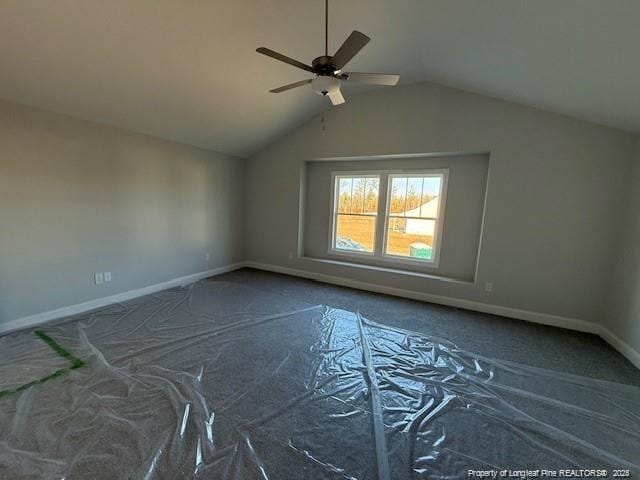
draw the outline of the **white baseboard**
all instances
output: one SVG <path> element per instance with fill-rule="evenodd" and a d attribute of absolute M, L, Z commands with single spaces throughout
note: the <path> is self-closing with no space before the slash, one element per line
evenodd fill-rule
<path fill-rule="evenodd" d="M 636 367 L 640 368 L 640 353 L 604 327 L 589 321 L 537 312 L 467 300 L 396 288 L 354 280 L 344 277 L 330 275 L 251 261 L 246 261 L 245 266 L 257 269 L 285 274 L 315 280 L 320 282 L 333 284 L 368 291 L 455 307 L 517 319 L 584 332 L 597 334 L 632 362 Z"/>
<path fill-rule="evenodd" d="M 9 332 L 39 325 L 52 320 L 74 315 L 168 289 L 190 284 L 202 279 L 246 267 L 285 274 L 352 288 L 460 308 L 512 318 L 584 332 L 597 334 L 632 362 L 636 367 L 640 368 L 640 353 L 609 330 L 595 323 L 583 320 L 461 299 L 396 288 L 354 280 L 347 278 L 251 261 L 247 261 L 228 265 L 190 275 L 180 277 L 164 282 L 81 303 L 12 320 L 0 325 L 0 334 L 5 334 Z"/>
<path fill-rule="evenodd" d="M 598 333 L 600 337 L 604 339 L 608 343 L 615 349 L 622 354 L 632 363 L 638 368 L 640 369 L 640 353 L 616 335 L 609 330 L 603 327 L 601 327 Z"/>
<path fill-rule="evenodd" d="M 513 318 L 590 333 L 599 333 L 599 326 L 591 322 L 548 314 L 490 304 L 468 300 L 391 287 L 354 280 L 348 278 L 283 267 L 276 265 L 247 261 L 246 266 L 248 267 L 296 276 L 352 288 L 444 305 Z"/>
<path fill-rule="evenodd" d="M 161 291 L 190 284 L 202 279 L 239 269 L 244 267 L 244 262 L 236 263 L 197 273 L 172 279 L 161 283 L 123 292 L 109 296 L 91 300 L 77 304 L 48 311 L 25 317 L 15 319 L 6 323 L 0 324 L 0 334 L 5 334 L 13 331 L 36 326 L 52 320 L 74 315 L 92 310 L 116 303 L 122 302 Z"/>

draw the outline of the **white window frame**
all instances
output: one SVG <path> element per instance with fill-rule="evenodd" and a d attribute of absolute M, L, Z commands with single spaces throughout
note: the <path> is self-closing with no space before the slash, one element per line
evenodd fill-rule
<path fill-rule="evenodd" d="M 329 253 L 336 255 L 352 256 L 359 257 L 374 257 L 376 252 L 380 212 L 380 187 L 382 184 L 382 177 L 376 172 L 367 171 L 365 172 L 332 172 L 332 189 L 330 211 L 330 225 L 331 227 L 329 235 Z M 378 201 L 378 210 L 375 217 L 374 232 L 374 248 L 373 252 L 342 249 L 335 248 L 336 233 L 338 213 L 337 211 L 338 205 L 338 199 L 339 189 L 336 188 L 338 179 L 342 177 L 376 178 L 379 182 Z M 345 214 L 348 215 L 358 215 L 356 214 Z"/>
<path fill-rule="evenodd" d="M 439 267 L 442 247 L 442 239 L 447 196 L 449 169 L 421 169 L 417 170 L 387 170 L 341 171 L 331 172 L 331 191 L 329 245 L 328 254 L 354 258 L 367 258 L 384 263 L 399 265 L 408 265 L 433 269 Z M 440 190 L 440 197 L 437 218 L 422 218 L 426 220 L 435 220 L 435 225 L 433 243 L 432 247 L 434 254 L 433 258 L 429 260 L 423 260 L 386 253 L 387 233 L 389 222 L 389 214 L 391 191 L 391 182 L 394 177 L 441 177 Z M 342 177 L 360 177 L 379 178 L 378 209 L 374 231 L 374 247 L 373 252 L 355 251 L 335 248 L 337 221 L 338 193 L 337 180 Z"/>
<path fill-rule="evenodd" d="M 382 257 L 396 263 L 415 265 L 427 265 L 435 268 L 439 267 L 440 256 L 447 188 L 448 184 L 448 169 L 429 169 L 427 170 L 398 172 L 398 173 L 389 172 L 386 179 L 387 187 L 387 195 L 385 203 L 384 220 L 385 220 L 384 227 L 382 251 Z M 433 177 L 441 177 L 437 215 L 435 218 L 427 217 L 403 217 L 406 218 L 413 218 L 427 220 L 433 220 L 435 224 L 432 249 L 434 253 L 433 258 L 429 260 L 420 260 L 410 257 L 390 254 L 386 253 L 387 241 L 388 235 L 387 235 L 390 218 L 390 212 L 391 186 L 393 178 L 416 178 Z"/>

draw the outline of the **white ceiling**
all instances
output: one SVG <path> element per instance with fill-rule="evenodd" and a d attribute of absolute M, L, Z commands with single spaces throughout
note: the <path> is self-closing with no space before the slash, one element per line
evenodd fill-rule
<path fill-rule="evenodd" d="M 268 89 L 308 77 L 307 73 L 255 53 L 255 47 L 266 46 L 308 63 L 323 52 L 323 0 L 1 0 L 0 5 L 0 97 L 199 146 L 238 156 L 247 156 L 329 105 L 306 87 L 280 94 L 269 94 Z M 577 116 L 636 132 L 640 131 L 640 57 L 638 33 L 640 0 L 330 0 L 330 50 L 334 51 L 354 28 L 373 38 L 346 70 L 401 73 L 401 83 L 430 80 Z"/>

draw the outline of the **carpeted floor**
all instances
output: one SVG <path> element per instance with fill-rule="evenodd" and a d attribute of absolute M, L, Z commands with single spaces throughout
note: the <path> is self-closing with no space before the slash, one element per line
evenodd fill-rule
<path fill-rule="evenodd" d="M 514 319 L 352 289 L 274 273 L 245 268 L 216 277 L 242 283 L 257 289 L 280 293 L 311 304 L 322 304 L 350 311 L 360 311 L 364 317 L 377 322 L 446 339 L 466 350 L 491 357 L 583 376 L 629 384 L 640 385 L 640 370 L 598 336 Z"/>
<path fill-rule="evenodd" d="M 487 478 L 509 468 L 522 479 L 521 469 L 602 469 L 640 475 L 640 372 L 596 336 L 312 282 L 280 275 L 245 269 L 169 290 L 0 337 L 0 478 L 68 480 L 101 479 L 268 480 L 272 479 L 365 480 Z M 556 478 L 576 478 L 572 472 L 556 474 Z"/>

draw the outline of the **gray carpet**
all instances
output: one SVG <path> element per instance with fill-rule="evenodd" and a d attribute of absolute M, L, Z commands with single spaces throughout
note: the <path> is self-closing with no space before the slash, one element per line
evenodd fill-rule
<path fill-rule="evenodd" d="M 239 480 L 307 479 L 322 480 L 470 479 L 469 471 L 496 472 L 500 469 L 628 469 L 632 475 L 640 474 L 640 393 L 638 372 L 596 337 L 489 316 L 245 269 L 47 324 L 36 330 L 25 330 L 0 337 L 0 478 L 68 480 L 146 479 Z M 576 475 L 559 473 L 555 478 L 572 478 Z"/>
<path fill-rule="evenodd" d="M 311 304 L 322 304 L 350 311 L 360 311 L 364 317 L 380 323 L 447 339 L 463 349 L 493 358 L 502 359 L 542 368 L 594 378 L 636 385 L 640 385 L 640 371 L 623 356 L 596 335 L 572 331 L 503 317 L 347 288 L 279 274 L 246 268 L 216 277 L 245 284 L 257 289 L 280 293 Z"/>

